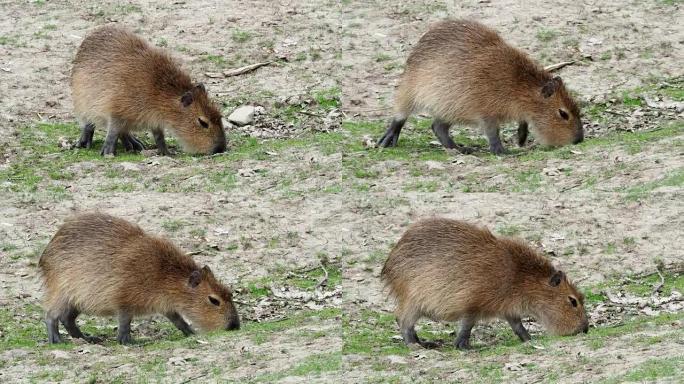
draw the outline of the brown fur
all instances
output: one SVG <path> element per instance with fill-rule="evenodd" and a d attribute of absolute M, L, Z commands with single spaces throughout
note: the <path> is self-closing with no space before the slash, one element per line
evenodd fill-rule
<path fill-rule="evenodd" d="M 395 120 L 404 120 L 417 110 L 424 110 L 432 114 L 436 119 L 451 124 L 461 123 L 481 126 L 485 131 L 489 129 L 498 137 L 498 127 L 501 122 L 517 121 L 530 123 L 532 132 L 544 145 L 559 146 L 582 140 L 583 132 L 579 109 L 560 79 L 553 77 L 524 53 L 508 44 L 493 30 L 475 21 L 463 20 L 446 20 L 434 24 L 418 43 L 410 54 L 396 94 L 395 107 Z M 546 85 L 552 95 L 544 97 L 542 90 Z M 570 115 L 568 120 L 563 119 L 559 109 Z M 486 132 L 491 144 L 490 132 Z"/>
<path fill-rule="evenodd" d="M 38 262 L 43 275 L 46 290 L 44 304 L 48 319 L 63 318 L 65 313 L 72 312 L 103 316 L 120 315 L 124 312 L 131 316 L 177 313 L 186 318 L 201 330 L 211 330 L 223 328 L 230 324 L 239 324 L 230 289 L 217 281 L 208 267 L 201 268 L 188 256 L 166 239 L 148 235 L 139 227 L 124 220 L 101 213 L 88 213 L 71 218 L 64 223 L 51 240 Z M 193 273 L 199 277 L 199 283 L 193 288 L 189 282 Z M 210 296 L 221 303 L 219 307 L 211 303 Z"/>
<path fill-rule="evenodd" d="M 438 218 L 433 218 L 418 222 L 409 228 L 391 252 L 382 270 L 381 277 L 398 304 L 396 313 L 401 329 L 411 328 L 422 315 L 436 320 L 453 321 L 464 318 L 470 318 L 474 321 L 489 318 L 513 319 L 531 315 L 543 324 L 548 331 L 560 335 L 574 334 L 586 329 L 587 320 L 583 304 L 583 296 L 563 273 L 559 286 L 551 286 L 549 280 L 558 272 L 548 260 L 520 240 L 506 237 L 497 237 L 487 230 L 461 221 Z M 569 297 L 576 298 L 578 307 L 572 306 Z"/>
<path fill-rule="evenodd" d="M 169 128 L 189 152 L 213 153 L 225 151 L 226 140 L 220 111 L 210 99 L 202 84 L 195 85 L 174 59 L 162 49 L 154 47 L 128 30 L 117 26 L 104 26 L 95 30 L 84 39 L 74 59 L 71 82 L 75 113 L 84 125 L 90 123 L 101 128 L 111 127 L 112 122 L 117 123 L 121 136 L 135 130 L 147 129 L 157 133 Z M 180 99 L 185 95 L 193 101 L 185 107 Z M 209 125 L 205 128 L 201 124 L 200 119 Z"/>

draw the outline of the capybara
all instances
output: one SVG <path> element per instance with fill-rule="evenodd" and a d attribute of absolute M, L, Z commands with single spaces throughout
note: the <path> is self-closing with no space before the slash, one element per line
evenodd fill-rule
<path fill-rule="evenodd" d="M 109 25 L 96 29 L 84 39 L 74 60 L 71 81 L 72 95 L 76 115 L 83 129 L 77 147 L 91 148 L 95 127 L 108 130 L 102 150 L 102 155 L 114 155 L 118 138 L 129 152 L 143 150 L 143 144 L 130 133 L 137 130 L 152 130 L 159 154 L 170 155 L 164 137 L 165 128 L 173 133 L 188 152 L 211 154 L 224 152 L 226 148 L 226 139 L 220 111 L 210 98 L 203 84 L 193 84 L 190 77 L 170 55 L 161 49 L 150 45 L 146 41 L 122 27 Z"/>
<path fill-rule="evenodd" d="M 421 343 L 413 326 L 423 316 L 439 321 L 460 321 L 461 327 L 455 343 L 458 349 L 469 348 L 471 330 L 479 319 L 500 318 L 507 320 L 515 333 L 523 342 L 531 339 L 520 319 L 525 316 L 532 316 L 550 332 L 557 335 L 569 335 L 588 331 L 588 322 L 584 306 L 584 297 L 560 270 L 555 269 L 551 262 L 519 239 L 494 235 L 488 230 L 465 222 L 441 218 L 430 218 L 411 225 L 392 250 L 383 267 L 381 277 L 391 294 L 397 300 L 396 317 L 405 343 Z"/>
<path fill-rule="evenodd" d="M 122 219 L 101 213 L 86 213 L 68 219 L 58 230 L 41 256 L 39 266 L 44 279 L 46 320 L 49 343 L 62 342 L 58 330 L 58 321 L 62 323 L 71 337 L 95 341 L 80 331 L 75 320 L 80 313 L 102 316 L 118 316 L 118 343 L 131 343 L 130 326 L 133 317 L 154 314 L 163 314 L 186 335 L 195 333 L 186 320 L 201 331 L 220 329 L 238 329 L 240 324 L 230 289 L 216 280 L 208 266 L 201 267 L 167 239 L 146 234 L 141 228 Z"/>
<path fill-rule="evenodd" d="M 510 121 L 519 121 L 518 139 L 521 146 L 526 142 L 528 127 L 542 144 L 556 146 L 582 142 L 584 134 L 578 106 L 566 89 L 560 77 L 554 77 L 531 59 L 523 52 L 506 43 L 496 32 L 480 23 L 469 20 L 444 20 L 435 24 L 421 38 L 409 56 L 395 96 L 395 114 L 386 132 L 377 144 L 382 147 L 396 146 L 402 126 L 414 111 L 425 111 L 433 116 L 432 130 L 444 147 L 457 149 L 464 153 L 471 153 L 472 149 L 455 143 L 449 135 L 449 129 L 454 124 L 477 125 L 483 130 L 489 142 L 491 152 L 501 154 L 506 152 L 499 137 L 499 124 Z"/>

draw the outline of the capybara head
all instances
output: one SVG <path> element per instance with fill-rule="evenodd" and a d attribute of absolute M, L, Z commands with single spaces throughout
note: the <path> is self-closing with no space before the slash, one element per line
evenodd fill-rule
<path fill-rule="evenodd" d="M 189 152 L 211 154 L 220 153 L 226 151 L 226 139 L 221 114 L 215 104 L 210 100 L 204 85 L 200 83 L 182 95 L 179 101 L 179 107 L 181 110 L 181 121 L 176 122 L 174 128 L 185 149 Z"/>
<path fill-rule="evenodd" d="M 557 335 L 572 335 L 582 332 L 588 332 L 588 322 L 584 306 L 584 297 L 568 279 L 563 271 L 555 271 L 551 277 L 541 281 L 541 290 L 534 290 L 540 295 L 535 298 L 536 304 L 533 304 L 535 315 L 545 328 L 551 333 Z"/>
<path fill-rule="evenodd" d="M 208 266 L 204 266 L 201 270 L 193 270 L 188 278 L 187 284 L 190 291 L 189 301 L 183 304 L 182 314 L 186 316 L 197 328 L 203 331 L 208 331 L 220 329 L 232 330 L 239 329 L 240 323 L 238 315 L 232 299 L 232 293 L 228 288 L 217 281 L 212 272 Z"/>
<path fill-rule="evenodd" d="M 542 144 L 550 146 L 563 146 L 571 143 L 576 144 L 582 141 L 584 137 L 584 132 L 580 116 L 580 111 L 577 105 L 566 89 L 560 77 L 554 77 L 546 82 L 539 90 L 537 97 L 535 112 L 532 121 L 532 130 L 537 138 Z"/>

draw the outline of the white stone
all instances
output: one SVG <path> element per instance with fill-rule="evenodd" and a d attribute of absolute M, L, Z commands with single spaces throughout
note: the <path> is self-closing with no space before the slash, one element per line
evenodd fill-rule
<path fill-rule="evenodd" d="M 253 106 L 240 106 L 230 114 L 228 118 L 229 121 L 239 126 L 242 126 L 250 124 L 253 122 L 256 108 Z"/>

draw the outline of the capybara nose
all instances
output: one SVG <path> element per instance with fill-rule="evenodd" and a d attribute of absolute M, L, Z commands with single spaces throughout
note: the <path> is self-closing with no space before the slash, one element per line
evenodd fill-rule
<path fill-rule="evenodd" d="M 573 144 L 577 144 L 582 142 L 584 138 L 583 129 L 579 130 L 577 134 L 576 134 L 574 139 Z"/>
<path fill-rule="evenodd" d="M 239 330 L 240 328 L 240 324 L 239 319 L 231 319 L 224 329 L 229 330 Z"/>
<path fill-rule="evenodd" d="M 212 154 L 216 154 L 225 152 L 226 150 L 226 145 L 225 143 L 221 143 L 217 145 L 212 149 Z"/>

